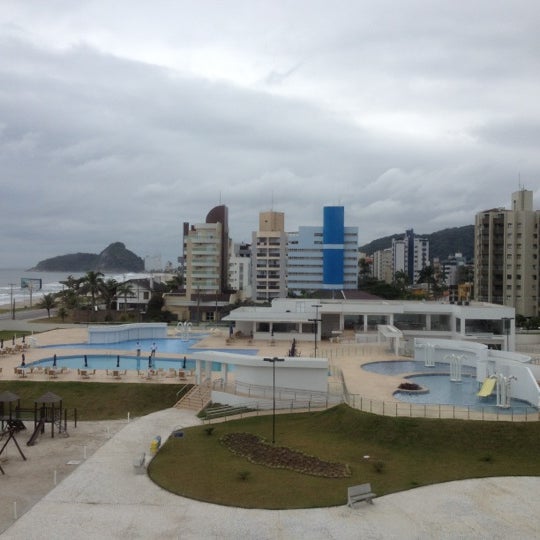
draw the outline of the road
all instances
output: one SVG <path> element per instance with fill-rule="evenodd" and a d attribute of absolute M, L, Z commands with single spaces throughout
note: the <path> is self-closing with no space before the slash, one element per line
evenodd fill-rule
<path fill-rule="evenodd" d="M 15 320 L 25 320 L 43 318 L 47 317 L 47 309 L 25 309 L 23 310 L 19 310 L 15 312 Z M 12 320 L 12 315 L 10 311 L 4 313 L 0 313 L 0 320 Z"/>

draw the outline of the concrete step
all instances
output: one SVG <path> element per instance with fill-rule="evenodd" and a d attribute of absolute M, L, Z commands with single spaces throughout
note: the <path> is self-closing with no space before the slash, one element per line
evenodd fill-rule
<path fill-rule="evenodd" d="M 194 385 L 187 394 L 182 397 L 175 405 L 176 408 L 189 409 L 189 410 L 200 411 L 211 401 L 211 389 L 206 386 Z"/>

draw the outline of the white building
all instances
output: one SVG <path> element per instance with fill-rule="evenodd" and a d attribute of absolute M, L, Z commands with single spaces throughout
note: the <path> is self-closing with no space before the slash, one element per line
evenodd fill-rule
<path fill-rule="evenodd" d="M 229 288 L 238 292 L 240 298 L 251 298 L 251 250 L 249 244 L 239 244 L 235 243 L 229 251 Z"/>
<path fill-rule="evenodd" d="M 376 337 L 380 326 L 394 327 L 406 340 L 411 341 L 416 337 L 429 337 L 443 339 L 456 339 L 478 343 L 511 351 L 515 350 L 515 312 L 513 308 L 493 304 L 472 302 L 468 305 L 462 305 L 436 302 L 416 301 L 300 299 L 283 298 L 274 300 L 271 307 L 244 307 L 233 310 L 224 320 L 234 321 L 236 328 L 246 335 L 253 334 L 256 339 L 314 341 L 315 319 L 320 320 L 317 330 L 317 340 L 330 339 L 352 331 L 358 341 L 370 340 L 370 335 Z"/>
<path fill-rule="evenodd" d="M 304 290 L 344 290 L 357 289 L 358 281 L 358 227 L 344 227 L 344 208 L 340 206 L 324 206 L 323 226 L 300 226 L 298 232 L 289 232 L 287 255 L 287 290 L 298 293 Z"/>
<path fill-rule="evenodd" d="M 425 238 L 417 236 L 412 229 L 406 231 L 403 239 L 392 239 L 392 253 L 393 275 L 397 272 L 405 272 L 409 279 L 409 283 L 413 284 L 417 283 L 420 273 L 426 266 L 429 266 L 429 241 Z"/>

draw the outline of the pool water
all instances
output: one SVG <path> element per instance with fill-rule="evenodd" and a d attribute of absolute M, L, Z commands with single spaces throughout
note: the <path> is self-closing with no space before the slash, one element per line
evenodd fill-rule
<path fill-rule="evenodd" d="M 406 360 L 392 360 L 388 361 L 381 361 L 368 363 L 362 365 L 362 369 L 371 372 L 386 375 L 395 375 L 397 376 L 410 373 L 423 373 L 427 372 L 440 373 L 449 373 L 449 365 L 444 363 L 435 363 L 435 366 L 431 367 L 427 367 L 422 361 Z M 475 375 L 476 373 L 475 368 L 468 366 L 462 366 L 462 374 Z"/>
<path fill-rule="evenodd" d="M 450 381 L 449 375 L 435 374 L 433 375 L 418 375 L 407 377 L 407 380 L 429 389 L 429 394 L 413 394 L 398 391 L 394 393 L 394 398 L 407 403 L 453 405 L 464 407 L 470 407 L 471 409 L 502 414 L 518 413 L 523 414 L 537 412 L 535 408 L 523 401 L 511 398 L 510 408 L 497 407 L 495 394 L 484 398 L 477 396 L 480 386 L 475 377 L 469 376 L 464 376 L 461 382 L 454 382 Z"/>
<path fill-rule="evenodd" d="M 69 356 L 57 356 L 56 366 L 60 368 L 64 367 L 73 370 L 82 369 L 111 370 L 117 369 L 124 370 L 145 370 L 149 368 L 148 354 L 138 359 L 134 356 L 110 355 L 86 355 L 86 367 L 83 355 L 71 355 Z M 157 369 L 162 368 L 166 370 L 170 368 L 179 369 L 194 370 L 196 365 L 194 360 L 186 359 L 185 364 L 183 359 L 163 358 L 156 357 L 152 362 L 152 368 Z M 34 362 L 26 364 L 27 369 L 39 367 L 52 367 L 53 363 L 53 356 Z M 222 365 L 218 362 L 212 362 L 212 371 L 220 371 Z M 230 364 L 229 371 L 234 370 L 234 366 Z"/>
<path fill-rule="evenodd" d="M 153 344 L 155 343 L 157 353 L 184 354 L 199 352 L 206 349 L 193 348 L 195 344 L 199 342 L 200 338 L 195 339 L 183 340 L 176 338 L 162 338 L 160 339 L 143 339 L 139 340 L 139 344 L 141 351 L 141 357 L 147 359 L 151 352 Z M 65 348 L 80 348 L 85 349 L 131 351 L 134 355 L 138 347 L 137 340 L 128 340 L 114 343 L 92 344 L 85 343 L 71 344 L 54 345 L 43 347 L 56 349 Z M 212 349 L 220 352 L 224 352 L 253 355 L 257 353 L 256 349 L 236 349 L 227 347 L 226 349 Z"/>
<path fill-rule="evenodd" d="M 419 374 L 407 376 L 408 381 L 416 383 L 425 388 L 429 389 L 429 393 L 418 394 L 396 391 L 393 396 L 399 400 L 407 403 L 437 405 L 453 405 L 502 414 L 508 414 L 512 412 L 529 413 L 537 412 L 536 408 L 521 400 L 512 399 L 510 408 L 496 407 L 496 396 L 492 395 L 486 398 L 476 396 L 480 386 L 476 379 L 476 369 L 470 366 L 462 366 L 462 382 L 451 382 L 449 373 L 450 365 L 443 363 L 436 363 L 434 367 L 426 367 L 423 361 L 405 360 L 374 362 L 362 365 L 362 369 L 374 373 L 397 376 L 407 374 Z"/>

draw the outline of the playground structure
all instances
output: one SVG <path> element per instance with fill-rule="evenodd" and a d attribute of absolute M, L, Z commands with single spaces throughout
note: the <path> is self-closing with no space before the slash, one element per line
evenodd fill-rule
<path fill-rule="evenodd" d="M 36 443 L 40 435 L 45 434 L 46 425 L 50 423 L 51 429 L 51 438 L 55 438 L 55 432 L 64 436 L 68 436 L 67 427 L 68 410 L 63 407 L 62 398 L 51 392 L 46 393 L 34 401 L 34 407 L 21 407 L 19 396 L 8 391 L 0 393 L 0 420 L 2 433 L 10 432 L 12 437 L 16 433 L 27 429 L 24 422 L 33 422 L 33 431 L 27 442 L 27 446 L 31 446 Z M 76 428 L 77 420 L 77 410 L 74 408 L 74 425 Z"/>

